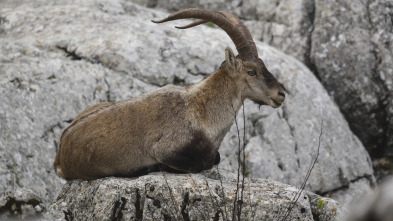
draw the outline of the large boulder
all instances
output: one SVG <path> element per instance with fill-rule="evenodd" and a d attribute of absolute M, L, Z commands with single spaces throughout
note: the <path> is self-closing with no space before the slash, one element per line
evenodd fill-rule
<path fill-rule="evenodd" d="M 299 192 L 296 188 L 273 181 L 258 179 L 252 180 L 246 179 L 244 189 L 237 187 L 236 179 L 226 180 L 211 179 L 201 174 L 191 175 L 178 175 L 162 173 L 128 179 L 108 178 L 91 181 L 75 181 L 66 183 L 59 192 L 46 217 L 53 220 L 182 220 L 240 220 L 265 220 L 316 220 L 325 221 L 342 220 L 346 212 L 344 208 L 333 200 L 316 195 L 305 191 L 300 194 L 298 199 L 295 203 L 295 197 Z M 234 207 L 234 201 L 242 204 Z M 293 207 L 288 213 L 287 207 Z M 238 195 L 238 201 L 234 198 Z"/>
<path fill-rule="evenodd" d="M 196 83 L 218 68 L 224 58 L 224 49 L 228 46 L 234 47 L 230 39 L 222 30 L 203 25 L 189 30 L 177 30 L 173 28 L 174 24 L 152 24 L 150 20 L 166 17 L 166 13 L 142 7 L 126 1 L 93 0 L 81 2 L 60 1 L 49 3 L 45 1 L 26 2 L 16 7 L 0 7 L 0 95 L 0 211 L 4 211 L 12 198 L 20 191 L 34 197 L 34 201 L 26 200 L 25 204 L 33 203 L 28 213 L 45 211 L 64 182 L 55 175 L 52 165 L 61 132 L 79 112 L 89 106 L 102 101 L 115 101 L 139 95 L 170 83 L 183 85 Z M 239 130 L 245 130 L 244 144 L 246 153 L 246 168 L 240 170 L 251 177 L 268 178 L 294 185 L 300 186 L 311 162 L 316 157 L 320 130 L 324 130 L 317 161 L 306 188 L 322 194 L 331 194 L 337 190 L 344 191 L 354 185 L 361 185 L 366 191 L 373 181 L 373 173 L 369 157 L 362 144 L 352 132 L 335 104 L 314 76 L 300 61 L 256 40 L 260 56 L 272 72 L 288 90 L 287 100 L 283 108 L 277 110 L 267 107 L 258 108 L 250 102 L 245 103 L 245 120 L 241 113 L 237 118 Z M 238 164 L 237 130 L 234 125 L 219 149 L 223 158 L 219 168 L 236 172 Z M 5 1 L 4 6 L 13 5 L 9 1 Z M 18 209 L 10 213 L 24 213 Z"/>

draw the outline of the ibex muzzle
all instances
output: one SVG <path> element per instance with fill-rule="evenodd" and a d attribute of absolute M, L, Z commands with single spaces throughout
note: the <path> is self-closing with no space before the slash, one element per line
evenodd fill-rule
<path fill-rule="evenodd" d="M 158 23 L 187 18 L 197 18 L 194 22 L 181 28 L 189 28 L 207 22 L 211 22 L 222 28 L 231 38 L 240 54 L 236 57 L 230 48 L 225 49 L 225 60 L 217 71 L 204 80 L 197 84 L 184 87 L 170 85 L 134 98 L 111 103 L 107 102 L 98 104 L 88 108 L 78 115 L 63 133 L 60 142 L 60 146 L 55 159 L 54 165 L 58 174 L 66 179 L 92 179 L 109 176 L 135 176 L 159 169 L 194 173 L 211 168 L 220 161 L 218 149 L 224 137 L 233 123 L 234 118 L 246 98 L 262 105 L 269 105 L 276 108 L 282 104 L 285 98 L 285 93 L 283 87 L 267 69 L 258 55 L 256 46 L 249 31 L 237 17 L 229 13 L 195 9 L 185 9 L 174 13 L 165 19 L 153 22 Z"/>

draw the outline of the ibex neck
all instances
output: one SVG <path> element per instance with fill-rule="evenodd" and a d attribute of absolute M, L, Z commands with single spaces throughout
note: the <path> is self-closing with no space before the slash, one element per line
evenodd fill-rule
<path fill-rule="evenodd" d="M 196 112 L 196 118 L 210 131 L 206 131 L 216 142 L 220 143 L 225 135 L 228 131 L 233 123 L 238 112 L 243 102 L 241 93 L 234 79 L 231 78 L 227 72 L 226 74 L 225 68 L 220 68 L 218 71 L 199 83 L 190 87 L 191 97 L 191 104 L 195 107 L 191 108 Z"/>

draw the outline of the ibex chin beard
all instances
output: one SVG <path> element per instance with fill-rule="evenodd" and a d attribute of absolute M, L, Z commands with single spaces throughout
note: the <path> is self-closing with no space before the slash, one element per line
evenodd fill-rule
<path fill-rule="evenodd" d="M 261 106 L 266 105 L 268 104 L 264 103 L 266 102 L 260 101 L 253 100 L 254 103 L 258 105 L 258 109 L 260 110 Z"/>
<path fill-rule="evenodd" d="M 267 104 L 266 102 L 259 100 L 252 100 L 254 103 L 258 105 L 259 111 L 261 107 L 262 106 L 267 105 L 273 107 L 273 108 L 277 108 L 281 107 L 281 106 L 283 102 L 278 101 L 272 98 L 270 98 L 270 102 L 271 100 L 270 104 Z"/>

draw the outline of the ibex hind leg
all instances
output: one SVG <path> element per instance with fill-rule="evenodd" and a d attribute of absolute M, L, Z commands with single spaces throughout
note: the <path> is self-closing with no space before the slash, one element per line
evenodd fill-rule
<path fill-rule="evenodd" d="M 219 160 L 219 155 L 217 156 L 218 153 L 208 138 L 202 133 L 196 133 L 189 143 L 180 148 L 176 151 L 171 153 L 171 156 L 161 159 L 162 164 L 167 166 L 172 169 L 185 172 L 198 173 L 202 171 L 207 169 L 211 169 Z"/>

